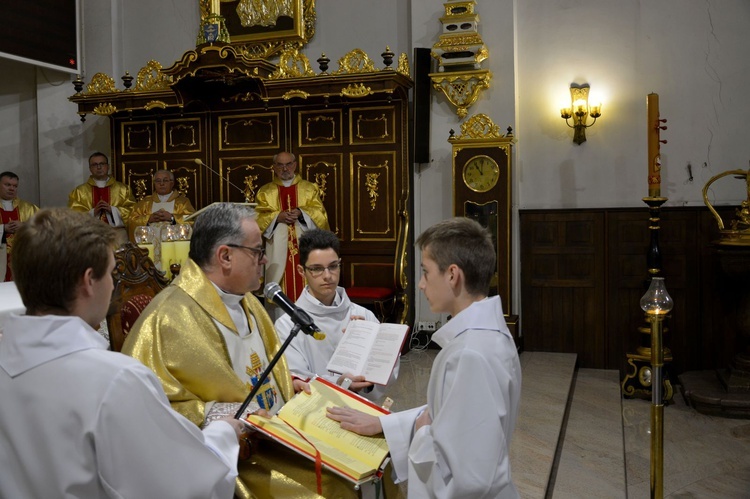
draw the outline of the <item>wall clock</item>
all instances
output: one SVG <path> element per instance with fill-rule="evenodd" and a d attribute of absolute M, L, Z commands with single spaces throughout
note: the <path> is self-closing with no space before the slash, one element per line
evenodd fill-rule
<path fill-rule="evenodd" d="M 497 183 L 500 175 L 500 170 L 496 161 L 487 155 L 479 154 L 481 155 L 474 156 L 465 163 L 463 170 L 463 180 L 468 187 L 476 192 L 486 192 L 493 188 Z"/>

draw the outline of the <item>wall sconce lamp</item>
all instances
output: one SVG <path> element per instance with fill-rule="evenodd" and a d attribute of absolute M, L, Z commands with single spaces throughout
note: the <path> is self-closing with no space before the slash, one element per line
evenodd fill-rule
<path fill-rule="evenodd" d="M 601 115 L 601 104 L 593 105 L 589 107 L 588 100 L 590 85 L 586 83 L 581 85 L 574 83 L 570 86 L 571 99 L 572 107 L 562 108 L 560 112 L 561 116 L 569 127 L 574 129 L 574 136 L 573 141 L 579 145 L 586 141 L 585 129 L 592 126 Z M 590 115 L 594 120 L 589 124 L 587 124 L 587 119 Z M 573 118 L 573 124 L 568 123 L 569 118 Z"/>

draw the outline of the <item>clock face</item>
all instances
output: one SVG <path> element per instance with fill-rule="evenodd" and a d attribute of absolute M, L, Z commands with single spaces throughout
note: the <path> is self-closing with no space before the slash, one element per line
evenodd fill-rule
<path fill-rule="evenodd" d="M 485 155 L 477 155 L 468 160 L 463 169 L 463 179 L 466 185 L 475 192 L 487 192 L 496 185 L 499 178 L 499 167 L 495 160 Z"/>

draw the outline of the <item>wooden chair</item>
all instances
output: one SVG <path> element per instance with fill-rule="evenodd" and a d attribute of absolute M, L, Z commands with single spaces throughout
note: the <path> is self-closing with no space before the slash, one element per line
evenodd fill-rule
<path fill-rule="evenodd" d="M 106 320 L 110 338 L 111 350 L 119 352 L 133 324 L 154 296 L 168 285 L 169 281 L 162 272 L 156 269 L 146 250 L 140 248 L 131 242 L 127 242 L 115 251 L 115 267 L 113 271 L 114 289 Z"/>
<path fill-rule="evenodd" d="M 405 272 L 406 268 L 406 248 L 409 224 L 408 213 L 403 209 L 399 214 L 397 247 L 394 257 L 393 285 L 389 287 L 380 287 L 360 286 L 353 282 L 345 291 L 352 302 L 356 303 L 372 310 L 381 322 L 390 322 L 405 323 L 408 312 L 408 298 L 406 291 L 408 280 Z"/>

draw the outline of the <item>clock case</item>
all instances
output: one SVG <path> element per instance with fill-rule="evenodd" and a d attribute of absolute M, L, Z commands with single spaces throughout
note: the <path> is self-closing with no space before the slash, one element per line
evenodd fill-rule
<path fill-rule="evenodd" d="M 464 125 L 460 136 L 451 135 L 448 140 L 452 145 L 452 167 L 453 185 L 452 206 L 453 216 L 465 216 L 477 221 L 491 232 L 497 255 L 497 271 L 491 282 L 490 296 L 499 294 L 502 300 L 504 312 L 508 315 L 513 310 L 511 286 L 512 276 L 512 247 L 511 243 L 512 231 L 512 194 L 511 183 L 512 145 L 516 141 L 509 127 L 507 135 L 499 135 L 497 128 L 489 119 L 490 126 L 467 126 L 475 117 Z M 488 190 L 479 192 L 467 185 L 464 179 L 464 168 L 470 161 L 479 156 L 487 156 L 497 163 L 499 170 L 497 182 Z"/>

